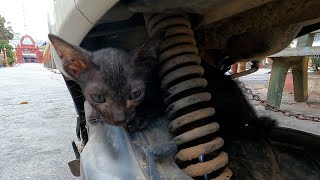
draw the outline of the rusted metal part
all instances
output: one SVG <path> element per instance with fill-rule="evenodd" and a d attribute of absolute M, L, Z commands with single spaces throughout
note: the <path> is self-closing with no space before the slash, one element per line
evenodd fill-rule
<path fill-rule="evenodd" d="M 172 118 L 175 113 L 180 110 L 186 107 L 202 102 L 206 102 L 211 100 L 211 94 L 207 92 L 203 92 L 203 93 L 194 94 L 183 98 L 176 101 L 171 104 L 167 107 L 166 112 L 169 118 Z"/>
<path fill-rule="evenodd" d="M 186 54 L 198 54 L 198 50 L 196 46 L 192 44 L 179 44 L 181 45 L 177 45 L 169 49 L 160 54 L 159 59 L 162 63 L 163 62 L 171 58 L 183 53 Z"/>
<path fill-rule="evenodd" d="M 193 37 L 194 36 L 194 32 L 192 31 L 193 30 L 185 26 L 174 26 L 172 27 L 168 27 L 166 30 L 166 35 L 167 37 L 179 35 L 189 35 Z"/>
<path fill-rule="evenodd" d="M 283 0 L 281 1 L 273 1 L 264 5 L 247 11 L 242 13 L 220 21 L 204 26 L 196 31 L 197 42 L 200 49 L 217 49 L 222 51 L 228 56 L 232 57 L 236 62 L 243 61 L 249 61 L 267 56 L 278 52 L 287 47 L 290 43 L 298 34 L 304 26 L 319 22 L 320 13 L 317 9 L 320 5 L 320 1 L 316 0 L 303 1 L 297 0 Z"/>
<path fill-rule="evenodd" d="M 211 107 L 207 107 L 209 108 L 206 108 L 194 111 L 179 117 L 173 120 L 169 125 L 169 130 L 172 132 L 174 132 L 181 127 L 185 125 L 202 119 L 208 117 L 213 116 L 215 113 L 215 109 Z"/>
<path fill-rule="evenodd" d="M 148 24 L 146 24 L 148 30 L 153 29 L 154 29 L 155 26 L 160 26 L 164 23 L 167 22 L 168 24 L 168 21 L 164 21 L 164 19 L 166 19 L 170 18 L 170 23 L 176 22 L 174 25 L 176 26 L 177 24 L 181 25 L 182 24 L 180 23 L 185 24 L 190 28 L 190 22 L 186 21 L 185 22 L 185 18 L 187 18 L 187 16 L 186 14 L 178 13 L 171 13 L 169 14 L 157 14 L 156 16 L 152 16 L 155 14 L 148 14 L 150 15 L 145 14 L 144 18 L 145 16 L 146 21 L 148 21 Z M 176 20 L 172 20 L 173 16 L 175 18 L 184 18 L 178 22 L 174 21 Z M 163 23 L 158 23 L 161 21 Z M 157 27 L 156 29 L 158 29 Z"/>
<path fill-rule="evenodd" d="M 191 22 L 186 20 L 186 15 L 179 15 L 171 13 L 169 14 L 161 15 L 161 14 L 154 17 L 152 15 L 148 17 L 145 16 L 146 21 L 151 22 L 146 26 L 151 28 L 148 28 L 148 30 L 149 36 L 153 36 L 158 32 L 169 27 L 176 26 L 183 26 L 189 28 L 191 28 Z M 167 18 L 170 18 L 170 21 L 166 21 Z"/>
<path fill-rule="evenodd" d="M 242 61 L 249 61 L 267 56 L 278 52 L 287 47 L 293 39 L 297 37 L 303 27 L 315 24 L 320 22 L 320 11 L 317 10 L 320 5 L 320 0 L 252 0 L 206 1 L 204 0 L 195 2 L 190 0 L 176 1 L 165 0 L 161 1 L 153 0 L 146 1 L 138 0 L 134 0 L 129 3 L 129 8 L 134 12 L 164 13 L 172 12 L 174 16 L 181 16 L 178 12 L 196 13 L 193 18 L 198 19 L 192 24 L 192 28 L 196 29 L 197 42 L 200 49 L 217 49 L 226 54 L 233 57 L 237 62 Z M 152 30 L 154 25 L 168 17 L 167 15 L 158 15 L 148 28 Z"/>
<path fill-rule="evenodd" d="M 312 24 L 316 22 L 309 21 L 320 17 L 320 13 L 317 8 L 320 6 L 320 2 L 317 0 L 303 0 L 305 1 L 297 0 L 282 0 L 280 1 L 273 1 L 257 8 L 247 11 L 234 17 L 238 22 L 231 20 L 237 24 L 246 23 L 246 27 L 243 27 L 242 32 L 247 32 L 249 31 L 267 29 L 271 27 L 286 25 L 296 24 L 304 22 L 307 22 L 302 25 Z M 254 29 L 258 27 L 260 29 Z"/>
<path fill-rule="evenodd" d="M 234 61 L 239 62 L 244 62 L 262 58 L 271 54 L 276 53 L 289 46 L 292 41 L 300 31 L 302 27 L 302 25 L 293 24 L 295 25 L 289 25 L 277 27 L 272 27 L 272 29 L 267 29 L 258 31 L 248 32 L 244 32 L 241 34 L 237 34 L 238 31 L 234 32 L 229 32 L 224 28 L 220 29 L 219 27 L 214 31 L 207 32 L 207 35 L 202 34 L 203 38 L 199 38 L 198 45 L 202 48 L 206 49 L 210 48 L 214 49 L 218 49 L 224 52 L 226 56 L 231 57 Z M 238 28 L 240 32 L 244 25 L 238 25 L 241 27 L 236 27 L 235 28 L 233 24 L 229 24 L 230 27 L 224 27 L 227 28 L 231 28 L 231 31 Z M 210 35 L 214 34 L 219 37 L 215 39 L 215 36 Z M 282 36 L 278 37 L 280 33 Z"/>
<path fill-rule="evenodd" d="M 215 171 L 226 166 L 228 162 L 228 157 L 227 153 L 223 152 L 221 152 L 217 157 L 212 160 L 209 161 L 188 166 L 187 168 L 183 169 L 183 171 L 191 177 L 203 176 L 203 175 L 211 173 L 213 171 Z"/>
<path fill-rule="evenodd" d="M 220 127 L 218 123 L 214 122 L 197 128 L 195 128 L 191 130 L 179 135 L 174 138 L 173 137 L 173 142 L 174 142 L 178 145 L 180 145 L 193 140 L 200 138 L 218 131 Z"/>
<path fill-rule="evenodd" d="M 233 78 L 239 78 L 239 77 L 254 73 L 255 72 L 259 70 L 259 62 L 257 61 L 252 61 L 253 65 L 252 63 L 251 69 L 250 69 L 246 71 L 241 72 L 230 75 L 232 79 Z"/>
<path fill-rule="evenodd" d="M 179 94 L 187 90 L 195 88 L 204 88 L 207 86 L 208 82 L 203 78 L 195 78 L 193 79 L 187 80 L 183 82 L 177 84 L 169 88 L 165 94 L 164 102 L 167 104 L 170 102 L 170 98 L 171 100 L 174 96 Z"/>
<path fill-rule="evenodd" d="M 204 26 L 204 25 L 219 21 L 220 20 L 245 11 L 251 9 L 255 8 L 272 1 L 273 0 L 254 0 L 256 1 L 248 0 L 233 0 L 229 1 L 222 1 L 219 6 L 212 7 L 207 10 L 203 15 L 203 19 L 201 19 L 201 21 L 198 26 Z"/>
<path fill-rule="evenodd" d="M 216 158 L 204 159 L 205 155 L 214 151 L 220 152 L 223 145 L 223 139 L 212 137 L 198 145 L 186 145 L 191 141 L 200 139 L 212 134 L 219 130 L 219 124 L 211 121 L 210 117 L 214 115 L 215 111 L 213 107 L 206 106 L 207 102 L 211 100 L 211 94 L 204 90 L 207 85 L 207 81 L 201 77 L 205 70 L 200 66 L 201 60 L 198 55 L 198 51 L 192 31 L 189 26 L 190 22 L 186 15 L 168 14 L 150 14 L 145 17 L 150 37 L 160 31 L 165 30 L 165 36 L 161 49 L 159 58 L 162 63 L 162 69 L 159 74 L 162 79 L 161 83 L 161 87 L 165 92 L 165 101 L 168 105 L 166 110 L 169 120 L 173 121 L 169 124 L 169 129 L 178 135 L 172 141 L 178 146 L 184 147 L 178 152 L 176 161 L 178 164 L 191 157 L 198 159 L 202 163 L 194 164 L 194 167 L 202 169 L 202 166 L 206 166 L 209 173 L 222 168 L 228 163 L 228 158 L 222 158 L 219 156 Z M 200 125 L 193 125 L 188 131 L 178 132 L 177 130 L 183 127 L 196 123 L 192 123 L 202 120 L 207 120 Z M 186 161 L 188 166 L 193 163 Z M 222 153 L 223 157 L 227 153 Z M 223 163 L 216 163 L 221 161 L 222 159 Z M 198 104 L 202 106 L 197 107 Z"/>
<path fill-rule="evenodd" d="M 246 11 L 242 13 L 226 19 L 205 26 L 203 29 L 205 31 L 206 37 L 205 39 L 209 48 L 221 49 L 225 47 L 230 38 L 233 36 L 241 35 L 246 33 L 255 32 L 261 32 L 268 33 L 268 30 L 271 31 L 276 27 L 280 27 L 284 28 L 294 24 L 299 24 L 300 22 L 302 26 L 315 23 L 316 22 L 309 21 L 320 17 L 320 12 L 317 10 L 320 5 L 320 1 L 316 0 L 300 1 L 302 0 L 283 0 L 281 1 L 274 1 L 265 4 L 256 8 Z M 280 38 L 278 34 L 277 38 L 283 39 L 287 37 Z M 286 36 L 289 34 L 284 34 L 281 36 Z M 269 39 L 265 39 L 267 43 Z M 265 34 L 261 34 L 262 36 Z"/>
<path fill-rule="evenodd" d="M 163 21 L 155 26 L 151 32 L 150 30 L 150 34 L 152 37 L 155 33 L 160 31 L 161 30 L 174 25 L 183 26 L 188 27 L 186 28 L 190 28 L 191 26 L 190 22 L 184 21 L 185 18 L 181 17 L 175 17 L 177 18 L 173 18 L 173 20 L 167 21 Z"/>
<path fill-rule="evenodd" d="M 197 65 L 189 65 L 191 66 L 187 66 L 183 67 L 171 72 L 164 77 L 163 78 L 161 84 L 161 88 L 163 89 L 167 89 L 169 84 L 175 80 L 176 80 L 182 77 L 189 75 L 199 75 L 199 76 L 203 75 L 204 71 L 204 70 L 201 66 Z"/>
<path fill-rule="evenodd" d="M 170 37 L 168 38 L 163 41 L 160 46 L 160 51 L 163 51 L 171 47 L 176 46 L 178 45 L 176 44 L 191 44 L 195 46 L 196 44 L 196 42 L 194 38 L 189 35 L 176 35 L 178 36 Z"/>
<path fill-rule="evenodd" d="M 189 63 L 195 64 L 199 64 L 198 65 L 201 63 L 201 60 L 199 56 L 195 54 L 185 54 L 187 55 L 183 55 L 175 57 L 171 59 L 169 60 L 171 61 L 167 61 L 163 64 L 161 69 L 159 73 L 160 77 L 162 77 L 166 74 L 165 73 L 174 68 L 177 66 Z"/>
<path fill-rule="evenodd" d="M 226 167 L 221 174 L 217 177 L 212 179 L 213 180 L 230 180 L 233 174 L 231 170 L 227 167 Z"/>
<path fill-rule="evenodd" d="M 213 152 L 216 150 L 220 149 L 224 144 L 224 142 L 222 138 L 218 137 L 211 141 L 197 146 L 184 149 L 178 152 L 180 153 L 176 154 L 175 158 L 181 161 L 186 161 L 194 159 L 204 154 L 208 154 Z"/>
<path fill-rule="evenodd" d="M 194 34 L 193 33 L 192 29 L 189 28 L 185 26 L 175 26 L 171 27 L 168 27 L 166 30 L 166 36 L 169 37 L 179 35 L 185 34 L 183 35 L 189 35 L 193 37 Z"/>
<path fill-rule="evenodd" d="M 223 19 L 250 9 L 254 8 L 271 1 L 272 0 L 239 0 L 217 1 L 212 1 L 202 0 L 198 1 L 188 0 L 179 1 L 165 0 L 160 1 L 156 0 L 143 1 L 139 0 L 134 0 L 129 3 L 129 9 L 134 12 L 156 13 L 160 13 L 173 11 L 180 10 L 184 12 L 202 14 L 206 18 L 202 21 L 209 23 Z"/>

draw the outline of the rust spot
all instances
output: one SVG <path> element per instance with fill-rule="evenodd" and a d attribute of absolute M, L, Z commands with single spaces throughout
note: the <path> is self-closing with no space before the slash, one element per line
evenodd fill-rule
<path fill-rule="evenodd" d="M 202 109 L 195 111 L 192 112 L 179 117 L 173 120 L 169 125 L 169 130 L 172 132 L 174 132 L 182 126 L 183 126 L 190 123 L 200 120 L 204 118 L 209 117 L 215 114 L 215 109 L 211 107 L 203 109 Z"/>
<path fill-rule="evenodd" d="M 210 172 L 215 171 L 227 165 L 228 161 L 228 157 L 227 153 L 223 152 L 221 152 L 217 157 L 209 161 L 203 163 L 199 163 L 191 165 L 182 170 L 191 177 L 202 176 L 205 174 L 212 173 Z M 222 174 L 228 177 L 230 177 L 232 172 L 228 172 L 230 173 Z"/>
<path fill-rule="evenodd" d="M 208 124 L 194 129 L 186 132 L 177 136 L 173 139 L 173 143 L 174 142 L 178 145 L 184 144 L 185 143 L 196 139 L 199 138 L 203 137 L 207 135 L 215 132 L 219 130 L 219 124 L 215 122 Z"/>
<path fill-rule="evenodd" d="M 213 152 L 216 150 L 220 149 L 224 144 L 224 142 L 222 138 L 218 137 L 209 142 L 192 147 L 184 149 L 183 149 L 180 151 L 178 153 L 175 158 L 180 160 L 182 161 L 186 161 L 191 160 L 198 157 L 203 154 L 208 154 Z"/>

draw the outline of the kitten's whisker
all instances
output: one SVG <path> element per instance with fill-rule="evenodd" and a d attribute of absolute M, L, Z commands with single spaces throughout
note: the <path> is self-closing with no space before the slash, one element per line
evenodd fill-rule
<path fill-rule="evenodd" d="M 77 85 L 75 84 L 69 87 L 69 89 L 71 89 L 75 87 Z"/>
<path fill-rule="evenodd" d="M 76 98 L 74 99 L 78 98 L 83 97 L 83 95 L 80 95 L 73 98 Z"/>
<path fill-rule="evenodd" d="M 90 122 L 90 123 L 94 125 L 99 123 L 102 122 L 100 116 L 92 116 L 92 118 L 91 116 L 89 120 Z"/>
<path fill-rule="evenodd" d="M 78 89 L 75 89 L 75 91 L 82 93 L 82 91 Z"/>

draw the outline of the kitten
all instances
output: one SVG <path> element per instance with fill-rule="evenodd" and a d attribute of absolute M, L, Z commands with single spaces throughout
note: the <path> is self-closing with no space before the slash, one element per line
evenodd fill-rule
<path fill-rule="evenodd" d="M 158 51 L 160 43 L 162 39 L 162 35 L 160 34 L 150 39 L 141 47 L 133 52 L 128 53 L 123 50 L 112 48 L 107 48 L 92 52 L 87 51 L 79 47 L 74 46 L 56 36 L 49 34 L 49 38 L 57 53 L 60 57 L 62 61 L 64 70 L 78 83 L 86 99 L 92 106 L 97 116 L 93 119 L 117 126 L 124 125 L 135 118 L 136 114 L 136 109 L 140 104 L 147 107 L 150 104 L 155 107 L 157 102 L 162 102 L 162 100 L 158 101 L 150 101 L 149 90 L 147 90 L 154 79 L 150 74 L 157 65 Z M 143 98 L 146 96 L 149 98 Z"/>
<path fill-rule="evenodd" d="M 151 119 L 162 114 L 164 109 L 160 88 L 160 83 L 157 77 L 156 71 L 158 52 L 162 37 L 159 35 L 149 40 L 141 47 L 132 53 L 128 53 L 122 50 L 111 48 L 102 49 L 95 52 L 89 52 L 81 48 L 72 45 L 53 35 L 49 35 L 49 38 L 62 60 L 64 69 L 80 86 L 87 101 L 93 106 L 95 111 L 102 121 L 114 125 L 123 125 L 134 119 L 139 123 L 145 123 L 147 119 Z M 213 97 L 211 103 L 216 110 L 215 119 L 220 124 L 222 133 L 226 136 L 230 136 L 235 135 L 244 126 L 255 127 L 258 134 L 266 134 L 273 127 L 277 125 L 276 121 L 267 117 L 259 117 L 254 109 L 246 99 L 236 82 L 222 72 L 203 62 L 202 65 L 205 70 L 204 78 L 208 79 L 208 84 L 207 91 L 211 93 Z"/>
<path fill-rule="evenodd" d="M 203 62 L 202 65 L 205 69 L 204 78 L 206 78 L 208 82 L 207 91 L 211 93 L 212 97 L 211 103 L 217 112 L 214 116 L 215 119 L 219 124 L 221 128 L 221 132 L 224 137 L 231 137 L 238 136 L 241 129 L 245 127 L 251 128 L 252 135 L 261 137 L 262 136 L 267 136 L 270 130 L 278 124 L 276 120 L 270 118 L 265 116 L 259 117 L 256 111 L 248 101 L 241 90 L 233 79 L 225 74 L 225 73 Z"/>

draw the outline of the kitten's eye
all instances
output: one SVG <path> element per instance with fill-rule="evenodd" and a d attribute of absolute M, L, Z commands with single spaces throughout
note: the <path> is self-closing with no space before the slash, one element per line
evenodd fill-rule
<path fill-rule="evenodd" d="M 101 95 L 91 95 L 92 100 L 97 103 L 102 103 L 106 101 L 105 97 Z"/>
<path fill-rule="evenodd" d="M 137 100 L 141 97 L 142 93 L 142 91 L 140 90 L 135 90 L 131 92 L 129 96 L 129 99 L 132 100 Z"/>

